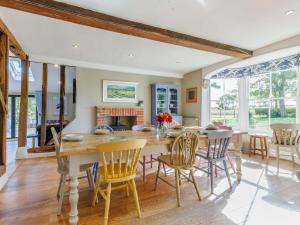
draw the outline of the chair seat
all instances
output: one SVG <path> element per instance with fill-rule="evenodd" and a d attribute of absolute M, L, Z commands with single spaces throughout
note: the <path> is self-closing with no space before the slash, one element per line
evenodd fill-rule
<path fill-rule="evenodd" d="M 171 155 L 160 155 L 162 156 L 158 156 L 157 160 L 167 165 L 172 168 L 182 169 L 187 170 L 191 170 L 189 169 L 193 168 L 193 164 L 192 166 L 188 165 L 189 166 L 183 165 L 182 164 L 182 157 L 180 158 L 173 158 L 173 160 L 171 160 Z"/>
<path fill-rule="evenodd" d="M 80 172 L 83 172 L 87 170 L 92 167 L 93 167 L 94 164 L 92 163 L 88 163 L 90 164 L 84 164 L 80 165 Z M 69 174 L 69 170 L 68 163 L 64 164 L 67 165 L 63 168 L 59 168 L 57 169 L 58 173 L 63 174 Z"/>
<path fill-rule="evenodd" d="M 94 163 L 90 163 L 88 164 L 84 164 L 80 165 L 80 172 L 84 171 L 92 167 L 93 167 Z"/>
<path fill-rule="evenodd" d="M 122 180 L 126 181 L 127 180 L 133 179 L 135 177 L 135 173 L 134 175 L 131 174 L 130 169 L 131 169 L 129 165 L 127 165 L 127 174 L 125 174 L 126 164 L 127 163 L 122 163 L 121 166 L 121 173 L 119 173 L 119 165 L 120 164 L 116 163 L 114 165 L 114 174 L 119 174 L 119 176 Z M 110 180 L 111 181 L 115 179 L 117 181 L 115 182 L 120 182 L 118 177 L 114 176 L 113 176 L 110 165 L 108 165 L 107 167 L 107 171 L 105 174 L 104 167 L 105 166 L 101 166 L 99 169 L 99 172 L 102 177 L 106 176 L 105 177 L 106 180 Z M 134 173 L 136 172 L 134 171 L 133 171 Z"/>

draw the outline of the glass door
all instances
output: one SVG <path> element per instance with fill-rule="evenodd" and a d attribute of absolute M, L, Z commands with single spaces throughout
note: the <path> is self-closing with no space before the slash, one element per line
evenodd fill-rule
<path fill-rule="evenodd" d="M 27 130 L 27 136 L 35 136 L 37 132 L 36 130 L 37 124 L 37 111 L 36 98 L 34 96 L 30 96 L 28 99 L 28 113 Z"/>
<path fill-rule="evenodd" d="M 10 95 L 8 98 L 8 106 L 7 127 L 7 138 L 17 138 L 18 136 L 19 121 L 20 107 L 20 96 L 18 95 Z M 36 109 L 36 100 L 34 96 L 29 96 L 28 99 L 28 103 L 27 130 L 27 134 L 28 136 L 35 135 L 36 133 L 36 121 L 37 116 Z"/>
<path fill-rule="evenodd" d="M 167 109 L 167 89 L 165 88 L 157 88 L 156 104 L 157 106 L 157 113 L 161 113 L 169 111 Z"/>
<path fill-rule="evenodd" d="M 169 104 L 168 106 L 169 110 L 168 110 L 170 114 L 177 115 L 178 113 L 178 90 L 174 88 L 170 88 L 169 91 Z"/>
<path fill-rule="evenodd" d="M 12 105 L 12 98 L 10 95 L 8 98 L 8 106 L 7 121 L 6 137 L 8 138 L 12 138 L 12 128 L 11 124 L 12 118 L 12 109 L 11 111 Z"/>

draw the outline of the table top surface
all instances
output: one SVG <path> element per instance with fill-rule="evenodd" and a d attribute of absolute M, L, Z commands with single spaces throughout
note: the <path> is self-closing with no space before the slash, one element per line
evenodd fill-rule
<path fill-rule="evenodd" d="M 148 132 L 138 131 L 133 131 L 116 131 L 108 135 L 99 135 L 89 134 L 85 133 L 85 134 L 79 133 L 77 134 L 83 136 L 83 141 L 62 141 L 61 146 L 61 150 L 60 152 L 61 156 L 65 156 L 81 154 L 92 152 L 96 152 L 96 145 L 112 141 L 109 138 L 112 136 L 125 136 L 129 139 L 147 139 L 147 146 L 156 145 L 167 145 L 171 143 L 174 138 L 162 137 L 158 136 L 155 131 Z M 232 136 L 247 134 L 247 132 L 239 131 L 234 131 Z M 207 139 L 207 135 L 203 134 L 199 135 L 199 139 Z"/>

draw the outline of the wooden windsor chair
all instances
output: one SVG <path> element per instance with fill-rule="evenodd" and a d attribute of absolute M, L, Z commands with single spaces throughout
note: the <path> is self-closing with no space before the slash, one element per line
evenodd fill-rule
<path fill-rule="evenodd" d="M 91 134 L 94 134 L 97 129 L 102 129 L 107 130 L 110 132 L 108 133 L 113 133 L 114 131 L 112 127 L 106 124 L 101 124 L 103 125 L 98 125 L 91 130 Z M 95 183 L 96 181 L 98 168 L 99 166 L 99 162 L 95 162 L 97 163 L 94 163 L 92 171 L 93 176 L 94 180 Z"/>
<path fill-rule="evenodd" d="M 203 158 L 208 162 L 208 168 L 206 168 L 195 166 L 195 168 L 209 174 L 211 183 L 211 193 L 213 193 L 214 187 L 213 188 L 214 169 L 213 171 L 214 166 L 225 171 L 228 181 L 230 188 L 232 187 L 227 165 L 226 161 L 226 157 L 230 140 L 232 136 L 233 131 L 217 131 L 208 134 L 208 145 L 207 149 L 201 150 L 197 152 L 196 151 L 196 156 Z M 223 168 L 216 164 L 221 161 L 222 163 L 223 161 Z"/>
<path fill-rule="evenodd" d="M 273 135 L 272 139 L 271 144 L 276 147 L 277 168 L 278 171 L 279 169 L 280 148 L 281 147 L 288 148 L 290 151 L 291 156 L 293 164 L 294 166 L 295 164 L 295 152 L 297 155 L 299 159 L 300 157 L 299 149 L 300 141 L 300 124 L 271 124 L 271 127 L 273 131 Z"/>
<path fill-rule="evenodd" d="M 68 180 L 69 172 L 69 165 L 68 158 L 66 157 L 61 157 L 60 154 L 61 145 L 59 139 L 58 135 L 54 127 L 51 127 L 51 131 L 52 133 L 55 146 L 56 156 L 58 164 L 58 168 L 57 170 L 60 175 L 60 179 L 57 193 L 58 201 L 58 209 L 57 214 L 60 215 L 61 213 L 62 208 L 63 204 L 63 199 L 66 194 L 65 193 L 65 185 Z M 86 172 L 86 176 L 80 177 L 79 178 L 79 179 L 86 178 L 88 179 L 89 187 L 90 190 L 94 190 L 95 184 L 94 186 L 94 181 L 92 175 L 91 169 L 93 165 L 92 163 L 88 164 L 84 164 L 80 165 L 80 172 Z"/>
<path fill-rule="evenodd" d="M 195 133 L 190 131 L 186 131 L 176 138 L 173 144 L 170 154 L 166 155 L 162 155 L 157 158 L 159 163 L 156 177 L 155 186 L 155 191 L 157 187 L 158 179 L 163 181 L 176 189 L 177 202 L 178 208 L 180 205 L 180 188 L 179 186 L 181 182 L 180 177 L 181 175 L 186 178 L 189 182 L 193 183 L 199 200 L 201 200 L 201 196 L 194 176 L 195 156 L 196 149 L 198 148 L 198 141 L 199 143 L 198 135 Z M 171 168 L 175 170 L 175 186 L 166 180 L 159 176 L 161 164 L 166 165 Z M 183 173 L 183 171 L 189 171 L 189 176 Z"/>
<path fill-rule="evenodd" d="M 136 206 L 138 212 L 138 216 L 141 217 L 141 215 L 136 185 L 134 180 L 136 176 L 136 170 L 139 160 L 141 153 L 142 148 L 145 146 L 147 141 L 143 139 L 133 139 L 131 140 L 114 142 L 110 142 L 98 145 L 97 149 L 102 155 L 102 165 L 99 167 L 97 180 L 93 198 L 92 205 L 95 206 L 96 201 L 98 192 L 104 198 L 105 202 L 104 225 L 108 225 L 108 218 L 109 212 L 111 191 L 119 189 L 126 189 L 127 197 L 129 194 L 129 190 L 131 190 L 133 194 Z M 108 186 L 104 189 L 100 187 L 100 181 L 102 180 Z"/>

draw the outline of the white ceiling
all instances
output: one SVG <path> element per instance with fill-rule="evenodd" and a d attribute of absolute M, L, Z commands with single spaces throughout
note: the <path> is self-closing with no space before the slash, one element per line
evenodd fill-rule
<path fill-rule="evenodd" d="M 0 14 L 26 51 L 30 54 L 32 59 L 78 66 L 83 66 L 113 70 L 167 76 L 179 76 L 185 73 L 228 59 L 229 57 L 172 45 L 78 25 L 53 19 L 4 8 L 0 8 Z M 248 49 L 254 50 L 275 42 L 300 34 L 300 0 L 295 0 L 228 0 L 224 1 L 218 0 L 150 0 L 116 0 L 112 1 L 106 0 L 62 0 L 65 2 L 123 18 L 196 36 Z M 284 13 L 291 9 L 296 10 L 295 14 L 289 17 Z M 76 50 L 71 46 L 75 43 L 80 45 Z M 133 57 L 128 56 L 133 53 Z"/>

